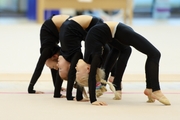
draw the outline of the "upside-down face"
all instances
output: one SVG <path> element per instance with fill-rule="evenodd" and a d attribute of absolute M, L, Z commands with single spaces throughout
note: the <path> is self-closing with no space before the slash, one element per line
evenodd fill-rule
<path fill-rule="evenodd" d="M 58 64 L 57 65 L 59 69 L 59 74 L 62 79 L 67 80 L 68 78 L 68 74 L 70 67 L 70 63 L 64 59 L 64 57 L 60 55 L 58 59 Z"/>
<path fill-rule="evenodd" d="M 52 69 L 58 70 L 58 65 L 57 67 L 58 59 L 58 55 L 56 54 L 54 55 L 50 58 L 47 59 L 45 63 L 47 67 L 50 67 L 48 68 Z"/>
<path fill-rule="evenodd" d="M 80 59 L 77 64 L 76 67 L 76 80 L 78 83 L 79 84 L 83 86 L 88 86 L 88 78 L 90 70 L 90 65 L 85 62 L 83 61 L 85 60 Z"/>

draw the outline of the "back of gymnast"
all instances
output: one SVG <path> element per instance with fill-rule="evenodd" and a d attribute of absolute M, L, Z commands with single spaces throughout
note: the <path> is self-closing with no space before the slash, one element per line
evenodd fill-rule
<path fill-rule="evenodd" d="M 161 91 L 159 81 L 159 62 L 161 54 L 160 53 L 157 48 L 156 48 L 145 38 L 139 34 L 135 32 L 132 28 L 122 23 L 108 21 L 110 22 L 105 22 L 101 24 L 99 24 L 95 26 L 89 31 L 85 40 L 85 49 L 84 62 L 82 59 L 80 63 L 78 61 L 79 68 L 77 69 L 81 69 L 82 66 L 87 66 L 86 70 L 77 72 L 77 77 L 78 75 L 77 82 L 82 82 L 82 77 L 88 77 L 88 81 L 85 81 L 88 83 L 90 98 L 90 102 L 94 105 L 106 105 L 106 103 L 101 101 L 97 101 L 95 94 L 96 81 L 95 77 L 96 75 L 96 71 L 99 66 L 101 62 L 101 57 L 103 50 L 103 48 L 106 43 L 110 43 L 112 38 L 117 41 L 124 45 L 131 46 L 133 47 L 140 52 L 146 55 L 147 59 L 145 64 L 146 82 L 146 89 L 144 90 L 145 96 L 146 94 L 148 98 L 148 102 L 153 102 L 157 100 L 163 104 L 166 105 L 170 105 L 170 104 L 169 100 L 165 97 Z M 114 82 L 116 90 L 120 95 L 121 93 L 121 89 L 120 82 L 118 79 L 114 79 L 113 84 Z"/>

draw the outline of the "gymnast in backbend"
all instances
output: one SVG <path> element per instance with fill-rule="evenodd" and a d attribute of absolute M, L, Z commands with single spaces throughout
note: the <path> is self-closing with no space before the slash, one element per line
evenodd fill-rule
<path fill-rule="evenodd" d="M 160 53 L 148 40 L 136 32 L 130 27 L 122 23 L 116 22 L 104 22 L 104 23 L 94 26 L 88 33 L 85 40 L 85 52 L 84 59 L 79 61 L 77 65 L 77 71 L 76 76 L 78 84 L 84 83 L 85 82 L 88 84 L 90 97 L 90 102 L 94 105 L 106 105 L 106 103 L 102 101 L 97 101 L 95 94 L 96 84 L 96 74 L 98 68 L 102 61 L 101 56 L 103 53 L 103 49 L 105 44 L 108 44 L 112 42 L 111 40 L 116 41 L 124 45 L 133 47 L 143 54 L 147 55 L 147 58 L 145 66 L 146 80 L 146 88 L 144 92 L 148 97 L 148 101 L 153 102 L 157 100 L 165 105 L 170 105 L 170 104 L 169 100 L 165 97 L 161 91 L 159 81 L 159 62 L 161 54 Z M 120 76 L 116 75 L 114 80 L 112 84 L 115 84 L 116 91 L 120 96 L 121 92 L 121 89 L 120 80 L 116 78 Z"/>
<path fill-rule="evenodd" d="M 39 93 L 44 93 L 41 91 L 34 90 L 34 86 L 39 78 L 43 70 L 45 64 L 49 67 L 51 71 L 51 75 L 53 80 L 53 83 L 54 87 L 57 78 L 60 83 L 58 84 L 62 84 L 62 81 L 60 77 L 59 78 L 57 63 L 60 52 L 59 40 L 59 36 L 60 28 L 63 22 L 72 16 L 66 15 L 53 15 L 53 16 L 45 21 L 42 25 L 40 31 L 40 45 L 41 43 L 40 52 L 40 56 L 39 58 L 33 74 L 30 81 L 28 88 L 28 93 L 34 93 L 38 94 Z"/>

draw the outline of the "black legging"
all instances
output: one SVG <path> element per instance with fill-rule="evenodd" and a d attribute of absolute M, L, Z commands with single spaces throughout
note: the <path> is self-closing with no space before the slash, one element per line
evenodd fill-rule
<path fill-rule="evenodd" d="M 147 58 L 145 66 L 146 80 L 147 84 L 146 88 L 150 88 L 154 90 L 152 91 L 160 90 L 159 79 L 159 62 L 161 54 L 160 53 L 148 40 L 139 34 L 137 33 L 131 28 L 125 25 L 126 24 L 119 23 L 117 27 L 116 33 L 115 34 L 115 38 L 120 42 L 123 44 L 132 46 L 139 51 L 147 55 Z M 115 80 L 114 82 L 116 82 Z"/>
<path fill-rule="evenodd" d="M 106 77 L 105 79 L 107 80 L 110 72 L 112 71 L 114 67 L 116 67 L 115 70 L 115 75 L 114 75 L 115 77 L 113 83 L 114 85 L 115 83 L 115 86 L 116 90 L 120 90 L 122 89 L 120 85 L 121 81 L 122 83 L 122 79 L 127 63 L 129 58 L 131 54 L 131 47 L 127 46 L 126 46 L 122 44 L 116 40 L 114 39 L 113 41 L 108 44 L 111 46 L 112 46 L 111 49 L 110 53 L 104 66 Z"/>
<path fill-rule="evenodd" d="M 111 49 L 109 45 L 107 43 L 104 47 L 102 58 L 102 62 L 101 65 L 103 68 L 104 64 L 106 64 L 106 60 L 109 55 L 111 51 Z"/>

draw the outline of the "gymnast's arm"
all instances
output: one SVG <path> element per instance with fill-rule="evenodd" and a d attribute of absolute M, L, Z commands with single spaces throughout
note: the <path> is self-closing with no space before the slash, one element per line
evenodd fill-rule
<path fill-rule="evenodd" d="M 50 58 L 51 52 L 49 49 L 45 49 L 40 56 L 34 72 L 29 84 L 28 89 L 28 93 L 36 93 L 35 89 L 34 91 L 34 86 L 37 81 L 39 78 L 41 74 L 44 67 L 45 63 L 48 58 Z"/>
<path fill-rule="evenodd" d="M 58 72 L 57 71 L 56 76 L 55 86 L 54 93 L 54 98 L 61 98 L 62 94 L 60 93 L 61 91 L 61 89 L 63 81 L 60 76 Z"/>
<path fill-rule="evenodd" d="M 101 59 L 99 55 L 95 55 L 92 60 L 91 65 L 89 76 L 88 83 L 90 98 L 90 102 L 92 103 L 96 101 L 97 101 L 96 96 L 96 79 L 97 69 L 99 66 L 101 62 Z"/>
<path fill-rule="evenodd" d="M 96 80 L 97 68 L 99 68 L 102 62 L 101 60 L 101 56 L 99 55 L 95 55 L 92 60 L 91 65 L 89 76 L 88 83 L 90 97 L 90 101 L 92 105 L 96 105 L 101 106 L 107 105 L 105 102 L 101 101 L 97 101 L 96 96 Z"/>
<path fill-rule="evenodd" d="M 54 87 L 55 85 L 55 83 L 57 78 L 57 74 L 59 74 L 59 71 L 54 69 L 49 69 L 51 70 L 51 74 L 53 82 Z"/>
<path fill-rule="evenodd" d="M 77 88 L 76 95 L 76 100 L 79 101 L 83 100 L 83 95 L 82 97 L 83 89 L 83 88 L 78 85 L 77 84 L 76 90 Z"/>
<path fill-rule="evenodd" d="M 70 69 L 68 75 L 67 89 L 66 94 L 67 100 L 74 100 L 74 97 L 72 95 L 73 86 L 76 78 L 76 69 L 75 68 L 77 63 L 79 59 L 82 59 L 82 53 L 80 52 L 76 52 L 71 61 Z M 82 96 L 79 96 L 80 98 L 77 99 L 81 99 L 81 97 Z M 80 92 L 79 90 L 78 92 Z"/>

